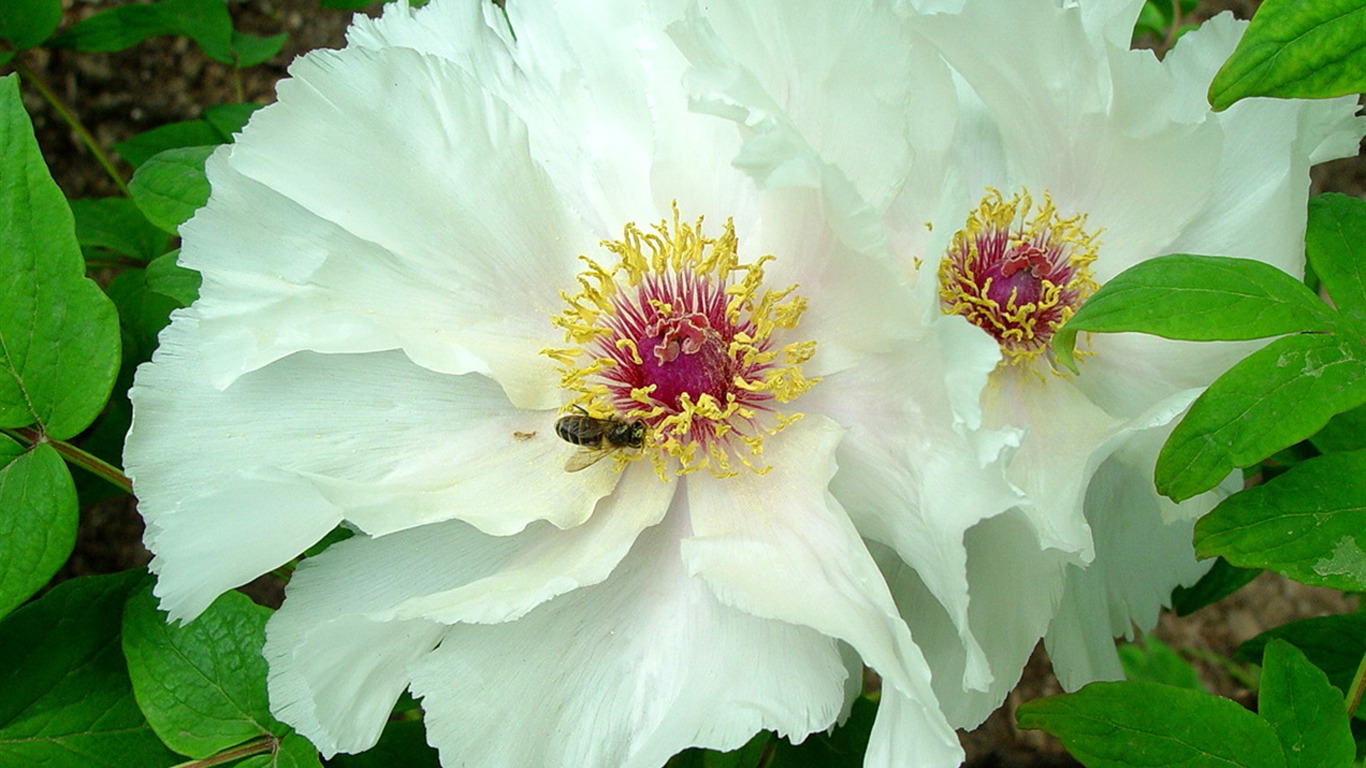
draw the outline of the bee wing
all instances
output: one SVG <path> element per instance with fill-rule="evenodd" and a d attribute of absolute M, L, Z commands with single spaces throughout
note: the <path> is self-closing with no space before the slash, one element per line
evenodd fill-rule
<path fill-rule="evenodd" d="M 571 455 L 565 464 L 564 470 L 569 473 L 578 472 L 595 464 L 610 453 L 610 449 L 596 448 L 584 448 Z"/>

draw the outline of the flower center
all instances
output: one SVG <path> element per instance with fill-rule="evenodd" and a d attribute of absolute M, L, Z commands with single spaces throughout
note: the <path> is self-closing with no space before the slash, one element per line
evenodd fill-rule
<path fill-rule="evenodd" d="M 1016 364 L 1027 362 L 1042 353 L 1055 332 L 1097 288 L 1090 266 L 1096 258 L 1098 232 L 1087 232 L 1084 213 L 1062 219 L 1048 195 L 1037 208 L 1025 190 L 1007 200 L 996 190 L 988 188 L 988 193 L 954 237 L 939 267 L 939 292 L 943 313 L 961 315 L 996 338 L 1008 363 Z"/>
<path fill-rule="evenodd" d="M 628 223 L 621 239 L 602 243 L 619 261 L 610 271 L 586 256 L 578 295 L 564 295 L 569 307 L 553 320 L 573 347 L 544 351 L 561 365 L 562 386 L 574 395 L 566 410 L 619 424 L 644 424 L 641 451 L 614 450 L 619 464 L 644 456 L 650 457 L 660 478 L 706 469 L 719 478 L 738 474 L 737 464 L 761 473 L 768 470 L 761 460 L 764 437 L 778 432 L 802 415 L 778 413 L 777 406 L 795 399 L 817 381 L 803 376 L 800 366 L 814 354 L 814 341 L 783 342 L 804 311 L 805 299 L 795 293 L 796 285 L 777 291 L 764 288 L 764 265 L 775 257 L 766 255 L 753 264 L 739 264 L 736 252 L 738 243 L 731 221 L 716 239 L 703 236 L 701 218 L 693 225 L 680 223 L 676 209 L 673 223 L 661 222 L 647 233 Z"/>

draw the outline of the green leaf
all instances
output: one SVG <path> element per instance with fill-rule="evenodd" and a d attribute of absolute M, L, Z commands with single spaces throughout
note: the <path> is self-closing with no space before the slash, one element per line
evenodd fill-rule
<path fill-rule="evenodd" d="M 11 439 L 0 434 L 0 616 L 4 616 L 27 599 L 48 582 L 70 555 L 75 543 L 78 523 L 77 497 L 71 476 L 62 459 L 51 445 L 41 444 L 28 451 Z"/>
<path fill-rule="evenodd" d="M 243 128 L 250 117 L 261 105 L 249 103 L 229 103 L 206 108 L 199 119 L 171 123 L 146 131 L 114 145 L 114 149 L 126 160 L 136 168 L 158 153 L 175 148 L 203 146 L 214 146 L 232 141 L 235 134 Z"/>
<path fill-rule="evenodd" d="M 1310 439 L 1315 448 L 1324 453 L 1356 450 L 1366 448 L 1366 406 L 1361 406 L 1336 415 Z"/>
<path fill-rule="evenodd" d="M 1160 257 L 1136 264 L 1105 283 L 1054 336 L 1053 348 L 1061 362 L 1075 372 L 1073 350 L 1078 332 L 1142 332 L 1175 339 L 1196 340 L 1246 340 L 1311 330 L 1328 330 L 1336 327 L 1333 312 L 1297 279 L 1266 263 L 1252 260 L 1180 254 Z"/>
<path fill-rule="evenodd" d="M 339 754 L 327 761 L 330 768 L 389 768 L 394 765 L 406 768 L 440 768 L 438 752 L 427 744 L 424 724 L 417 720 L 397 720 L 387 724 L 376 746 L 365 752 L 353 755 Z"/>
<path fill-rule="evenodd" d="M 232 50 L 238 67 L 244 68 L 253 66 L 265 62 L 279 53 L 287 38 L 287 34 L 280 34 L 268 37 L 263 37 L 235 31 L 232 34 Z"/>
<path fill-rule="evenodd" d="M 183 626 L 168 626 L 148 587 L 129 599 L 123 617 L 123 648 L 137 701 L 154 730 L 168 746 L 180 753 L 200 759 L 246 741 L 283 732 L 287 729 L 270 716 L 266 687 L 267 665 L 261 655 L 265 624 L 271 612 L 236 591 L 223 594 L 198 618 Z"/>
<path fill-rule="evenodd" d="M 61 21 L 62 13 L 62 0 L 5 0 L 0 6 L 0 41 L 7 41 L 15 49 L 22 50 L 38 46 L 54 33 Z"/>
<path fill-rule="evenodd" d="M 173 299 L 182 307 L 188 306 L 196 300 L 201 282 L 201 276 L 198 272 L 179 266 L 177 261 L 179 250 L 177 249 L 153 260 L 146 268 L 146 276 L 148 287 L 153 291 Z"/>
<path fill-rule="evenodd" d="M 353 537 L 356 534 L 350 529 L 339 525 L 329 532 L 320 540 L 305 550 L 303 557 L 308 558 L 315 557 L 319 555 L 331 546 L 335 544 Z M 412 704 L 416 705 L 415 700 Z"/>
<path fill-rule="evenodd" d="M 136 169 L 158 153 L 175 148 L 203 146 L 211 146 L 224 143 L 225 139 L 217 128 L 205 120 L 190 120 L 166 124 L 141 133 L 114 145 L 114 149 Z"/>
<path fill-rule="evenodd" d="M 1366 651 L 1366 614 L 1357 613 L 1314 618 L 1297 621 L 1270 630 L 1244 643 L 1235 654 L 1235 658 L 1261 664 L 1266 646 L 1274 639 L 1281 639 L 1295 646 L 1318 668 L 1324 671 L 1330 683 L 1344 694 L 1349 688 L 1357 667 Z"/>
<path fill-rule="evenodd" d="M 254 756 L 235 764 L 237 768 L 322 768 L 318 752 L 308 740 L 290 731 L 283 737 L 275 754 Z M 387 765 L 408 767 L 408 763 L 391 763 Z"/>
<path fill-rule="evenodd" d="M 1074 693 L 1039 699 L 1022 704 L 1017 713 L 1020 727 L 1044 730 L 1058 737 L 1073 756 L 1089 768 L 1130 768 L 1135 765 L 1192 768 L 1282 768 L 1285 764 L 1275 732 L 1268 723 L 1230 700 L 1180 688 L 1153 683 L 1124 682 L 1120 683 L 1093 683 Z"/>
<path fill-rule="evenodd" d="M 217 147 L 201 146 L 170 149 L 157 154 L 138 168 L 129 184 L 134 201 L 151 222 L 165 231 L 174 234 L 182 223 L 188 220 L 196 210 L 207 202 L 211 190 L 204 171 L 204 163 Z"/>
<path fill-rule="evenodd" d="M 235 134 L 241 131 L 255 112 L 260 109 L 263 105 L 252 103 L 229 103 L 207 107 L 200 118 L 215 128 L 223 139 L 220 143 L 228 143 L 232 141 Z"/>
<path fill-rule="evenodd" d="M 1345 768 L 1352 765 L 1356 751 L 1342 694 L 1334 689 L 1323 672 L 1311 664 L 1304 654 L 1284 640 L 1272 640 L 1265 649 L 1258 704 L 1258 712 L 1274 729 L 1282 745 L 1287 768 Z"/>
<path fill-rule="evenodd" d="M 1229 497 L 1196 523 L 1194 539 L 1198 556 L 1221 555 L 1235 565 L 1270 569 L 1306 584 L 1355 591 L 1366 590 L 1366 486 L 1366 450 L 1325 455 L 1299 465 L 1267 483 Z"/>
<path fill-rule="evenodd" d="M 1366 0 L 1264 0 L 1234 52 L 1216 75 L 1209 89 L 1208 99 L 1215 109 L 1221 110 L 1246 97 L 1320 98 L 1358 93 L 1366 89 Z"/>
<path fill-rule="evenodd" d="M 1248 466 L 1319 431 L 1333 415 L 1366 403 L 1366 351 L 1356 342 L 1329 334 L 1305 334 L 1280 338 L 1236 364 L 1201 394 L 1160 451 L 1155 473 L 1158 491 L 1180 502 L 1214 486 L 1236 468 Z"/>
<path fill-rule="evenodd" d="M 119 643 L 120 619 L 126 597 L 146 575 L 140 571 L 87 577 L 64 582 L 36 601 L 19 609 L 0 623 L 0 729 L 0 768 L 161 768 L 182 762 L 161 744 L 136 706 Z"/>
<path fill-rule="evenodd" d="M 1134 681 L 1158 683 L 1199 691 L 1205 691 L 1196 670 L 1175 651 L 1155 637 L 1146 635 L 1141 643 L 1125 643 L 1116 648 L 1127 679 Z"/>
<path fill-rule="evenodd" d="M 224 0 L 161 0 L 150 4 L 125 4 L 94 14 L 69 28 L 48 42 L 52 46 L 91 52 L 110 52 L 124 50 L 150 38 L 167 35 L 183 35 L 192 39 L 208 57 L 225 64 L 233 64 L 232 47 L 232 22 Z"/>
<path fill-rule="evenodd" d="M 24 427 L 38 422 L 53 439 L 66 439 L 78 433 L 94 419 L 106 402 L 120 363 L 117 318 L 113 306 L 96 284 L 85 277 L 85 265 L 76 240 L 72 215 L 64 197 L 48 173 L 19 96 L 17 76 L 0 77 L 0 298 L 0 427 Z"/>
<path fill-rule="evenodd" d="M 1179 616 L 1186 616 L 1233 593 L 1254 579 L 1262 572 L 1257 569 L 1245 569 L 1234 566 L 1222 558 L 1218 558 L 1208 573 L 1191 587 L 1177 587 L 1172 593 L 1172 609 Z"/>
<path fill-rule="evenodd" d="M 118 308 L 121 322 L 126 333 L 125 345 L 131 345 L 134 365 L 150 360 L 153 350 L 157 347 L 159 333 L 169 322 L 169 313 L 182 306 L 177 300 L 151 289 L 147 273 L 141 269 L 129 269 L 119 273 L 105 289 Z"/>
<path fill-rule="evenodd" d="M 1318 195 L 1310 200 L 1306 239 L 1306 255 L 1315 272 L 1327 289 L 1339 313 L 1351 319 L 1361 331 L 1366 332 L 1366 277 L 1361 263 L 1366 259 L 1366 201 L 1340 194 Z M 1366 14 L 1362 23 L 1366 26 Z"/>
<path fill-rule="evenodd" d="M 150 223 L 132 201 L 126 198 L 109 197 L 96 199 L 78 199 L 70 201 L 78 244 L 86 248 L 101 248 L 123 256 L 146 262 L 165 252 L 168 238 L 164 232 Z"/>

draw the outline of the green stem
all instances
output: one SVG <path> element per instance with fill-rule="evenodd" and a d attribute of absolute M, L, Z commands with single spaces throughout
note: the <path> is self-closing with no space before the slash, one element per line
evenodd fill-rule
<path fill-rule="evenodd" d="M 1192 660 L 1204 662 L 1219 667 L 1242 685 L 1250 690 L 1256 690 L 1260 687 L 1258 679 L 1245 668 L 1220 654 L 1197 648 L 1182 648 L 1180 652 Z"/>
<path fill-rule="evenodd" d="M 279 739 L 273 736 L 267 736 L 262 738 L 216 754 L 209 757 L 177 764 L 174 768 L 209 768 L 238 760 L 242 758 L 258 754 L 274 753 L 278 749 Z"/>
<path fill-rule="evenodd" d="M 0 429 L 0 433 L 3 433 L 30 446 L 49 444 L 59 453 L 67 463 L 77 466 L 103 479 L 127 493 L 132 493 L 131 481 L 121 470 L 99 458 L 67 442 L 52 440 L 37 430 L 25 427 L 12 429 Z"/>
<path fill-rule="evenodd" d="M 131 197 L 126 181 L 122 177 L 107 154 L 101 149 L 93 136 L 53 90 L 34 72 L 16 58 L 11 63 L 16 72 L 45 99 L 70 127 L 77 133 L 81 140 L 114 182 L 124 196 Z"/>
<path fill-rule="evenodd" d="M 1364 655 L 1362 660 L 1359 664 L 1349 689 L 1346 701 L 1349 721 L 1353 716 L 1359 705 L 1363 694 L 1363 688 L 1366 687 L 1366 655 Z"/>

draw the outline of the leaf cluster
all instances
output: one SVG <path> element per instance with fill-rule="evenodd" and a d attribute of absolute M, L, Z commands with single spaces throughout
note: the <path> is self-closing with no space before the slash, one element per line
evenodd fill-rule
<path fill-rule="evenodd" d="M 1082 333 L 1140 332 L 1192 341 L 1272 339 L 1213 382 L 1191 407 L 1160 452 L 1155 472 L 1157 490 L 1178 501 L 1209 491 L 1236 470 L 1244 470 L 1250 487 L 1225 499 L 1195 525 L 1196 554 L 1218 558 L 1205 579 L 1172 595 L 1175 609 L 1184 615 L 1236 591 L 1265 568 L 1306 584 L 1355 592 L 1366 590 L 1366 267 L 1366 201 L 1333 193 L 1310 200 L 1305 255 L 1320 295 L 1291 276 L 1260 262 L 1182 253 L 1141 263 L 1106 283 L 1053 339 L 1056 359 L 1076 372 L 1073 348 Z M 1132 650 L 1124 662 L 1131 682 L 1092 684 L 1075 693 L 1023 704 L 1017 715 L 1022 726 L 1050 731 L 1086 766 L 1186 765 L 1266 767 L 1351 766 L 1366 753 L 1355 718 L 1366 677 L 1366 616 L 1354 614 L 1315 618 L 1278 627 L 1242 645 L 1233 661 L 1260 665 L 1260 677 L 1243 680 L 1259 690 L 1256 714 L 1234 703 L 1190 688 L 1184 659 L 1169 659 L 1156 677 L 1146 653 Z M 1328 97 L 1361 92 L 1366 86 L 1366 1 L 1328 0 L 1313 3 L 1267 0 L 1209 90 L 1210 103 L 1221 110 L 1248 96 Z"/>

